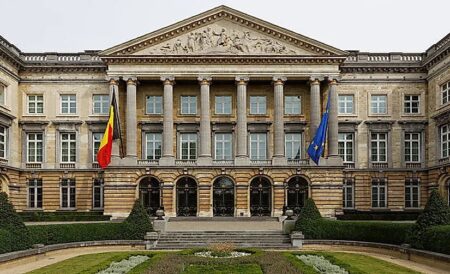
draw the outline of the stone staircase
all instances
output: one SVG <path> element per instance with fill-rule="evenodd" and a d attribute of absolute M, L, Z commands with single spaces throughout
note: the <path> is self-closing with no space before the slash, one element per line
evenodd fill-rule
<path fill-rule="evenodd" d="M 292 247 L 291 244 L 290 236 L 279 231 L 167 231 L 159 236 L 155 249 L 184 249 L 200 247 L 205 247 L 215 243 L 233 243 L 237 247 L 250 247 L 268 249 L 288 249 Z"/>

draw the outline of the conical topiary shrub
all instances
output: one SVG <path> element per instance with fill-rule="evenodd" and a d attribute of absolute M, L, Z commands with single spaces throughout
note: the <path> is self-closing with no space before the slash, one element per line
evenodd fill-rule
<path fill-rule="evenodd" d="M 305 202 L 304 206 L 301 210 L 295 225 L 295 230 L 300 231 L 304 234 L 306 238 L 310 238 L 317 228 L 317 223 L 321 221 L 322 219 L 321 215 L 312 198 L 308 198 Z"/>
<path fill-rule="evenodd" d="M 147 232 L 153 231 L 152 224 L 146 210 L 139 199 L 135 201 L 135 202 L 131 212 L 124 222 L 126 233 L 125 237 L 128 239 L 143 239 Z"/>
<path fill-rule="evenodd" d="M 4 246 L 1 250 L 2 253 L 7 252 L 24 249 L 30 247 L 29 232 L 25 225 L 22 221 L 21 217 L 17 214 L 12 204 L 9 200 L 7 194 L 4 192 L 0 192 L 0 230 L 2 230 L 1 236 L 8 237 L 7 242 L 13 242 L 14 244 L 8 247 Z"/>
<path fill-rule="evenodd" d="M 450 209 L 441 196 L 437 190 L 433 190 L 423 211 L 419 216 L 412 230 L 409 238 L 409 242 L 416 248 L 422 248 L 421 238 L 426 229 L 432 226 L 450 224 Z"/>

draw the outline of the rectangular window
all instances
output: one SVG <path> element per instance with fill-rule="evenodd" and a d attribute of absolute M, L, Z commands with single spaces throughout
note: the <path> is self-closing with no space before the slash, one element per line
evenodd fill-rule
<path fill-rule="evenodd" d="M 441 91 L 442 103 L 443 105 L 448 103 L 449 101 L 450 103 L 450 82 L 447 82 L 441 86 Z"/>
<path fill-rule="evenodd" d="M 387 96 L 385 95 L 372 95 L 371 98 L 371 113 L 374 114 L 387 114 Z"/>
<path fill-rule="evenodd" d="M 230 133 L 216 133 L 215 136 L 215 159 L 218 160 L 231 160 L 232 158 L 232 134 Z"/>
<path fill-rule="evenodd" d="M 448 124 L 440 127 L 440 138 L 441 154 L 441 158 L 445 158 L 449 157 L 450 141 L 450 124 Z"/>
<path fill-rule="evenodd" d="M 419 206 L 419 195 L 420 189 L 419 180 L 416 178 L 409 178 L 411 179 L 406 179 L 405 184 L 405 207 L 408 208 L 418 208 Z"/>
<path fill-rule="evenodd" d="M 420 104 L 420 96 L 418 95 L 405 95 L 404 98 L 404 113 L 407 114 L 418 114 L 420 109 L 419 110 Z"/>
<path fill-rule="evenodd" d="M 285 150 L 286 158 L 289 160 L 297 160 L 301 159 L 301 150 L 302 134 L 300 133 L 286 133 L 285 136 Z"/>
<path fill-rule="evenodd" d="M 371 161 L 375 163 L 382 163 L 387 162 L 387 133 L 372 133 L 371 136 Z"/>
<path fill-rule="evenodd" d="M 27 162 L 30 163 L 41 163 L 43 160 L 43 134 L 41 133 L 27 133 Z"/>
<path fill-rule="evenodd" d="M 387 191 L 386 180 L 382 178 L 383 179 L 372 179 L 372 207 L 375 208 L 382 208 L 386 207 L 386 197 Z"/>
<path fill-rule="evenodd" d="M 28 208 L 33 209 L 41 209 L 42 207 L 42 179 L 30 179 L 28 182 Z"/>
<path fill-rule="evenodd" d="M 66 209 L 74 209 L 76 206 L 76 186 L 75 179 L 62 179 L 61 182 L 61 208 Z"/>
<path fill-rule="evenodd" d="M 0 105 L 4 105 L 5 103 L 5 99 L 6 87 L 4 85 L 0 84 Z"/>
<path fill-rule="evenodd" d="M 339 114 L 353 114 L 354 112 L 354 96 L 352 95 L 339 95 L 338 98 L 338 110 Z"/>
<path fill-rule="evenodd" d="M 93 185 L 93 208 L 96 209 L 103 209 L 103 208 L 104 202 L 103 204 L 104 196 L 104 180 L 102 179 L 97 179 L 99 178 L 95 179 L 94 178 Z"/>
<path fill-rule="evenodd" d="M 61 133 L 61 141 L 60 139 L 61 147 L 61 162 L 64 163 L 75 163 L 76 161 L 76 133 Z"/>
<path fill-rule="evenodd" d="M 195 96 L 181 96 L 181 114 L 186 115 L 195 115 L 197 112 L 197 97 Z"/>
<path fill-rule="evenodd" d="M 288 115 L 297 115 L 301 114 L 301 96 L 285 96 L 285 114 Z"/>
<path fill-rule="evenodd" d="M 76 99 L 76 95 L 61 95 L 60 99 L 61 101 L 61 113 L 64 114 L 76 114 L 77 108 Z"/>
<path fill-rule="evenodd" d="M 181 150 L 180 148 L 181 156 L 180 154 L 182 160 L 195 160 L 197 157 L 197 134 L 193 133 L 184 133 L 180 135 L 180 142 Z"/>
<path fill-rule="evenodd" d="M 346 208 L 353 208 L 354 206 L 354 184 L 353 179 L 349 178 L 345 178 L 343 184 L 343 207 Z"/>
<path fill-rule="evenodd" d="M 253 160 L 266 160 L 267 158 L 267 134 L 265 133 L 250 133 L 250 159 Z"/>
<path fill-rule="evenodd" d="M 146 133 L 145 136 L 146 139 L 145 144 L 146 144 L 145 151 L 145 159 L 150 160 L 157 160 L 161 158 L 161 152 L 162 144 L 161 140 L 162 138 L 161 133 Z"/>
<path fill-rule="evenodd" d="M 250 96 L 250 114 L 258 115 L 262 115 L 266 114 L 266 96 Z"/>
<path fill-rule="evenodd" d="M 103 137 L 103 133 L 94 133 L 92 134 L 93 140 L 92 142 L 93 146 L 93 153 L 92 157 L 93 157 L 92 161 L 93 163 L 97 163 L 97 154 L 100 147 L 101 141 Z"/>
<path fill-rule="evenodd" d="M 343 160 L 344 163 L 353 163 L 354 161 L 354 133 L 339 133 L 338 136 L 338 151 L 339 155 Z"/>
<path fill-rule="evenodd" d="M 421 142 L 420 133 L 405 133 L 404 142 L 404 148 L 405 162 L 420 162 L 420 158 Z"/>
<path fill-rule="evenodd" d="M 7 140 L 7 128 L 3 126 L 0 126 L 0 158 L 4 159 L 6 158 Z"/>
<path fill-rule="evenodd" d="M 28 113 L 31 114 L 42 114 L 43 112 L 44 103 L 43 99 L 43 95 L 29 95 L 27 96 L 28 104 Z"/>
<path fill-rule="evenodd" d="M 108 114 L 109 112 L 110 103 L 109 100 L 109 95 L 93 95 L 93 114 L 102 114 L 100 115 Z"/>
<path fill-rule="evenodd" d="M 146 99 L 146 114 L 162 114 L 163 108 L 163 97 L 161 96 L 147 96 Z"/>
<path fill-rule="evenodd" d="M 224 115 L 228 115 L 232 113 L 232 97 L 230 96 L 215 96 L 215 114 Z"/>

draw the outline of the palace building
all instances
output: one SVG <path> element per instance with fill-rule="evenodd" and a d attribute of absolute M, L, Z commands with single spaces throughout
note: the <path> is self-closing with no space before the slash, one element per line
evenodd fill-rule
<path fill-rule="evenodd" d="M 262 216 L 282 216 L 287 208 L 298 214 L 307 197 L 313 198 L 323 216 L 337 216 L 347 210 L 405 212 L 423 209 L 432 188 L 437 188 L 448 201 L 450 194 L 450 34 L 422 53 L 376 53 L 341 50 L 225 6 L 221 6 L 103 51 L 86 51 L 79 53 L 25 53 L 0 36 L 0 191 L 6 191 L 18 211 L 101 211 L 116 218 L 128 216 L 135 199 L 140 198 L 151 214 L 163 207 L 166 216 L 232 216 L 239 217 Z M 111 165 L 103 171 L 96 162 L 96 153 L 106 125 L 112 91 L 118 99 L 123 145 L 115 140 Z M 330 96 L 329 124 L 324 154 L 318 166 L 310 160 L 306 151 L 324 112 Z"/>

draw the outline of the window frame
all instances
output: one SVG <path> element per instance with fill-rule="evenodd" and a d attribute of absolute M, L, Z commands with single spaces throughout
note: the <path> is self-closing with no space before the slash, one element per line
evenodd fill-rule
<path fill-rule="evenodd" d="M 75 94 L 60 94 L 60 114 L 63 115 L 76 115 L 78 111 L 77 100 L 77 95 Z M 66 97 L 66 95 L 68 99 L 67 102 L 67 111 L 69 112 L 64 112 L 63 109 L 64 99 L 62 98 Z M 72 107 L 71 105 L 73 102 L 75 111 L 72 113 L 71 111 Z M 73 99 L 74 97 L 74 100 L 71 100 Z M 70 99 L 71 97 L 72 99 Z"/>
<path fill-rule="evenodd" d="M 450 124 L 444 124 L 439 127 L 439 138 L 440 142 L 439 146 L 440 150 L 440 158 L 442 159 L 449 158 L 450 156 Z M 445 136 L 446 140 L 444 142 L 444 138 Z M 445 149 L 444 150 L 444 145 L 447 148 Z M 444 128 L 446 129 L 444 133 Z"/>
<path fill-rule="evenodd" d="M 76 209 L 77 203 L 77 197 L 76 180 L 73 178 L 65 178 L 60 180 L 60 208 L 66 210 L 72 210 Z M 64 204 L 63 193 L 65 188 L 67 188 L 67 200 Z M 62 184 L 67 183 L 67 186 Z M 73 195 L 73 201 L 72 198 L 72 193 Z"/>
<path fill-rule="evenodd" d="M 5 126 L 0 124 L 0 129 L 3 129 L 1 130 L 0 131 L 0 148 L 3 147 L 3 151 L 1 148 L 0 151 L 0 159 L 4 159 L 4 160 L 8 159 L 8 154 L 9 136 L 9 128 Z M 3 141 L 1 140 L 2 138 L 3 140 Z"/>
<path fill-rule="evenodd" d="M 422 134 L 419 132 L 404 132 L 403 141 L 403 148 L 404 162 L 407 163 L 421 163 L 422 153 L 421 154 L 422 146 Z M 418 143 L 417 150 L 417 156 L 418 160 L 416 161 L 412 160 L 414 155 L 413 152 L 413 143 L 414 143 L 416 142 Z M 418 140 L 412 139 L 412 135 L 418 135 Z M 406 152 L 408 142 L 410 144 L 409 147 L 410 153 Z M 407 160 L 407 156 L 411 157 L 409 158 L 411 159 Z M 410 135 L 410 138 L 407 138 L 407 135 Z"/>
<path fill-rule="evenodd" d="M 2 82 L 0 82 L 0 98 L 3 98 L 0 101 L 0 105 L 5 106 L 6 104 L 6 100 L 7 100 L 6 96 L 7 90 L 7 85 Z"/>
<path fill-rule="evenodd" d="M 388 206 L 388 190 L 387 179 L 383 178 L 376 178 L 371 180 L 371 208 L 377 209 L 381 208 L 381 209 L 389 207 Z M 376 205 L 374 207 L 374 186 L 377 190 L 377 198 L 375 202 Z M 384 199 L 383 201 L 380 199 L 381 195 L 381 193 L 380 189 L 382 189 L 384 194 Z M 380 206 L 381 202 L 385 202 L 384 203 L 383 206 Z"/>
<path fill-rule="evenodd" d="M 59 147 L 60 158 L 59 156 L 60 163 L 76 163 L 77 161 L 78 156 L 77 149 L 77 133 L 75 132 L 60 132 L 59 135 L 60 149 Z M 68 161 L 63 161 L 63 142 L 69 142 L 67 143 L 75 142 L 74 146 L 75 146 L 75 159 L 76 160 L 72 161 L 70 159 L 72 155 L 70 152 L 71 146 L 70 144 L 67 149 L 68 154 L 67 152 Z M 73 141 L 70 137 L 67 141 L 65 139 L 64 141 L 62 136 L 66 134 L 70 135 L 69 136 L 73 134 L 75 137 Z"/>
<path fill-rule="evenodd" d="M 350 115 L 355 114 L 355 98 L 354 94 L 339 94 L 338 97 L 338 115 Z M 344 101 L 343 99 L 344 107 L 344 112 L 341 112 L 341 99 L 344 98 L 346 99 Z M 351 102 L 351 112 L 348 112 L 349 104 Z M 346 98 L 351 98 L 351 101 L 346 100 L 348 99 Z"/>
<path fill-rule="evenodd" d="M 373 115 L 387 115 L 388 113 L 388 95 L 386 94 L 371 94 L 370 99 L 370 114 Z M 374 102 L 373 99 L 376 98 L 383 98 L 381 97 L 385 98 L 384 104 L 385 102 L 384 110 L 386 111 L 382 112 L 379 111 L 382 101 L 378 100 L 378 99 Z M 377 103 L 376 104 L 376 109 L 375 107 L 376 113 L 374 110 L 373 103 Z"/>
<path fill-rule="evenodd" d="M 353 209 L 355 206 L 355 183 L 353 178 L 344 178 L 343 183 L 343 208 L 346 209 Z M 348 204 L 348 199 L 349 188 L 350 190 L 351 202 L 350 200 L 351 205 L 349 207 Z"/>
<path fill-rule="evenodd" d="M 268 159 L 268 148 L 267 150 L 268 142 L 267 133 L 258 132 L 254 132 L 249 134 L 249 156 L 250 160 L 255 161 L 264 161 Z M 256 140 L 257 144 L 257 150 L 256 148 L 257 153 L 257 157 L 253 157 L 252 148 L 253 148 L 252 143 L 254 142 L 252 139 L 253 136 L 264 136 L 264 138 L 263 139 L 257 138 L 259 140 Z M 264 155 L 260 155 L 261 149 L 262 148 L 264 148 Z M 264 144 L 262 146 L 262 140 L 264 140 Z"/>
<path fill-rule="evenodd" d="M 44 106 L 45 108 L 44 99 L 44 95 L 42 94 L 28 94 L 27 97 L 27 114 L 32 115 L 40 115 L 44 114 Z M 41 103 L 42 105 L 41 112 L 38 112 L 38 104 Z M 30 107 L 33 103 L 34 105 L 34 110 L 36 111 L 32 112 L 30 111 Z M 30 101 L 31 97 L 34 97 L 35 99 L 34 101 Z M 41 97 L 42 99 L 41 101 L 37 100 L 38 97 Z"/>
<path fill-rule="evenodd" d="M 267 96 L 263 95 L 250 95 L 249 98 L 249 105 L 250 103 L 249 110 L 249 114 L 252 115 L 267 115 Z M 256 109 L 255 108 L 256 112 L 253 111 L 252 106 L 253 105 L 255 105 Z M 264 98 L 264 102 L 261 102 L 260 99 L 261 99 Z M 252 100 L 256 100 L 256 102 L 252 102 Z"/>
<path fill-rule="evenodd" d="M 302 113 L 302 96 L 298 95 L 285 95 L 284 98 L 284 115 L 301 115 Z M 287 98 L 290 97 L 297 98 L 298 100 L 298 102 L 294 102 L 290 99 Z M 294 112 L 295 108 L 295 105 L 299 106 L 298 107 L 298 112 Z"/>
<path fill-rule="evenodd" d="M 26 163 L 43 163 L 44 161 L 44 152 L 45 148 L 44 141 L 44 133 L 42 132 L 26 132 Z M 40 142 L 36 139 L 32 140 L 35 145 L 35 149 L 34 161 L 30 161 L 30 143 L 31 143 L 30 139 L 30 135 L 35 135 L 36 138 L 38 136 L 36 135 L 41 135 L 41 139 Z M 37 161 L 37 149 L 38 151 L 37 144 L 40 143 L 41 143 L 41 161 Z"/>
<path fill-rule="evenodd" d="M 222 161 L 232 160 L 233 158 L 233 134 L 230 132 L 218 132 L 214 134 L 214 160 L 219 160 L 217 161 L 224 160 Z M 218 143 L 222 143 L 222 147 L 220 150 L 218 147 Z M 229 145 L 229 153 L 224 153 L 227 152 L 227 148 Z M 221 150 L 222 154 L 220 156 L 218 152 L 218 151 Z M 219 136 L 222 136 L 223 138 L 219 140 L 218 139 Z M 229 140 L 226 139 L 225 136 L 229 136 Z"/>
<path fill-rule="evenodd" d="M 27 185 L 27 208 L 30 209 L 39 210 L 43 208 L 43 186 L 42 179 L 40 178 L 33 178 L 28 180 Z M 33 193 L 33 200 L 31 193 Z M 39 202 L 39 198 L 40 196 L 40 200 Z"/>
<path fill-rule="evenodd" d="M 302 154 L 303 134 L 300 132 L 286 132 L 285 135 L 285 156 L 287 160 L 301 160 L 303 156 Z M 296 157 L 289 157 L 289 154 L 295 151 L 294 146 L 295 142 L 296 144 L 298 141 L 298 152 L 296 155 L 295 153 Z M 293 137 L 297 136 L 299 137 L 298 139 L 300 140 L 292 139 L 288 140 L 288 136 L 293 136 Z M 288 153 L 288 143 L 291 143 L 291 148 L 290 153 Z M 298 153 L 298 158 L 297 156 Z"/>
<path fill-rule="evenodd" d="M 97 158 L 97 154 L 100 147 L 101 142 L 104 134 L 103 132 L 92 132 L 92 163 L 98 163 Z M 97 140 L 96 141 L 96 136 L 100 136 L 101 137 Z M 96 148 L 96 144 L 98 143 L 98 148 Z"/>
<path fill-rule="evenodd" d="M 145 132 L 144 135 L 145 139 L 144 148 L 144 159 L 149 160 L 159 160 L 162 156 L 162 134 L 159 132 Z M 149 150 L 148 145 L 150 142 L 153 146 L 152 150 L 153 154 L 154 155 L 148 155 Z M 148 140 L 150 135 L 153 135 L 154 138 L 152 140 Z M 155 152 L 158 150 L 157 145 L 159 142 L 159 155 Z M 159 136 L 159 140 L 158 141 L 156 137 Z M 149 156 L 151 156 L 154 158 L 149 158 Z"/>
<path fill-rule="evenodd" d="M 447 105 L 450 101 L 450 81 L 448 81 L 440 85 L 441 104 L 443 107 L 443 105 Z M 445 97 L 445 102 L 444 103 L 444 99 Z M 445 96 L 444 95 L 445 93 Z"/>
<path fill-rule="evenodd" d="M 163 113 L 164 102 L 163 101 L 163 96 L 159 95 L 147 95 L 145 101 L 145 114 L 148 115 L 162 115 Z M 151 105 L 152 106 L 153 112 L 149 111 L 150 110 L 149 105 Z M 160 104 L 159 107 L 159 109 L 158 108 L 158 104 Z M 152 100 L 149 99 L 154 99 Z"/>
<path fill-rule="evenodd" d="M 197 107 L 198 109 L 197 100 L 197 96 L 195 95 L 181 95 L 180 98 L 181 107 L 180 108 L 180 114 L 183 115 L 197 115 Z M 186 104 L 187 104 L 187 108 L 185 111 L 184 106 Z M 187 102 L 183 102 L 184 99 L 188 100 Z M 184 112 L 187 110 L 189 112 Z"/>
<path fill-rule="evenodd" d="M 408 178 L 405 180 L 404 193 L 405 191 L 404 197 L 405 205 L 404 203 L 405 208 L 410 209 L 415 209 L 420 208 L 420 180 L 417 178 Z M 417 192 L 417 200 L 414 200 L 414 188 Z M 409 193 L 410 200 L 407 200 L 408 195 L 408 191 Z M 414 206 L 414 202 L 417 202 L 417 206 Z"/>
<path fill-rule="evenodd" d="M 389 144 L 388 140 L 389 136 L 387 132 L 370 132 L 370 162 L 373 163 L 388 163 L 388 148 Z M 379 138 L 381 134 L 385 135 L 385 140 L 384 138 L 385 146 L 385 150 L 384 157 L 385 155 L 385 160 L 383 161 L 380 160 L 380 144 L 383 140 Z M 377 160 L 373 160 L 373 155 L 374 157 L 373 150 L 373 145 L 374 139 L 372 138 L 374 133 L 375 134 L 377 135 L 377 139 L 375 141 L 377 144 L 377 152 L 376 157 L 377 155 Z"/>
<path fill-rule="evenodd" d="M 420 94 L 404 94 L 403 97 L 403 113 L 407 115 L 417 115 L 421 113 L 421 98 Z M 414 109 L 413 104 L 416 103 L 417 103 L 417 112 L 414 112 L 413 109 Z M 412 99 L 413 97 L 417 97 L 417 101 Z M 409 99 L 406 98 L 409 97 Z M 406 105 L 409 104 L 409 106 Z M 409 111 L 408 109 L 409 107 Z"/>
<path fill-rule="evenodd" d="M 105 116 L 109 114 L 110 104 L 110 98 L 108 94 L 93 94 L 92 97 L 92 114 L 95 115 L 100 115 Z M 100 112 L 98 112 L 97 113 L 95 104 L 100 104 L 99 109 L 100 107 Z M 97 97 L 101 98 L 100 101 L 96 101 L 95 98 Z M 103 108 L 107 108 L 105 110 L 107 111 L 103 112 Z M 106 96 L 106 100 L 104 100 L 105 98 Z"/>
<path fill-rule="evenodd" d="M 198 137 L 197 133 L 189 133 L 185 132 L 187 133 L 180 133 L 179 152 L 179 158 L 180 160 L 191 161 L 197 160 L 198 156 Z M 186 148 L 188 153 L 184 159 L 183 152 L 183 143 L 187 143 L 188 147 Z M 191 155 L 191 149 L 195 149 L 195 154 Z M 195 148 L 191 148 L 191 144 L 195 143 Z M 191 137 L 192 137 L 195 136 L 195 138 L 191 140 L 190 136 Z M 185 140 L 184 137 L 188 137 L 189 135 L 189 138 Z"/>
<path fill-rule="evenodd" d="M 216 95 L 215 98 L 215 105 L 214 110 L 215 115 L 231 115 L 233 110 L 233 106 L 232 97 L 231 95 Z M 226 108 L 228 107 L 227 105 L 229 103 L 229 110 Z M 219 101 L 219 98 L 223 98 L 221 99 Z M 227 101 L 228 99 L 229 101 L 228 103 Z"/>
<path fill-rule="evenodd" d="M 339 132 L 338 135 L 338 155 L 342 157 L 343 163 L 355 163 L 355 132 Z M 347 152 L 348 147 L 348 143 L 351 143 L 351 152 L 352 150 L 351 159 L 353 160 L 349 161 L 347 160 L 348 156 L 349 156 Z M 346 137 L 345 139 L 341 139 L 341 135 L 345 135 L 346 136 L 351 135 L 352 137 L 353 138 L 349 141 Z M 344 145 L 343 149 L 344 153 L 342 156 L 340 153 L 340 143 L 343 143 Z"/>
<path fill-rule="evenodd" d="M 100 178 L 94 178 L 92 184 L 92 209 L 95 210 L 103 210 L 104 208 L 104 179 Z M 100 202 L 99 200 L 100 205 L 98 208 L 96 205 L 96 190 L 99 190 L 100 192 Z"/>

